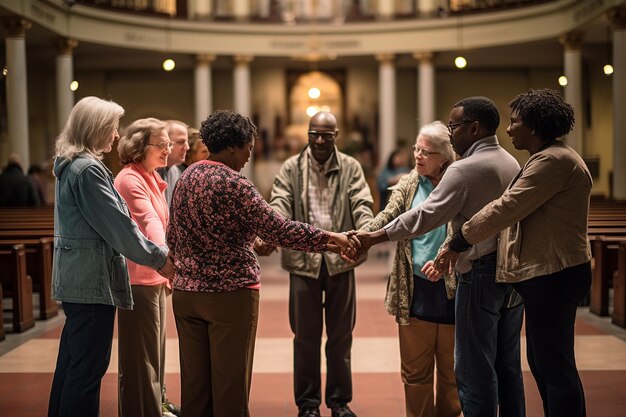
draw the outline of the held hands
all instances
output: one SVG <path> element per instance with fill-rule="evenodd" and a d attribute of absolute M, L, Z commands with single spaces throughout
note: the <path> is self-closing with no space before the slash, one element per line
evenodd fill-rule
<path fill-rule="evenodd" d="M 170 251 L 168 254 L 165 265 L 161 268 L 157 270 L 158 273 L 169 280 L 173 280 L 175 275 L 175 271 L 174 258 L 173 253 Z"/>
<path fill-rule="evenodd" d="M 443 273 L 439 271 L 435 268 L 435 263 L 433 260 L 429 260 L 431 261 L 426 262 L 422 268 L 421 271 L 426 277 L 429 281 L 433 282 L 437 282 L 438 281 L 443 277 Z"/>
<path fill-rule="evenodd" d="M 256 237 L 254 241 L 253 248 L 256 253 L 260 256 L 269 256 L 272 252 L 276 252 L 278 251 L 277 247 L 271 244 L 264 242 L 261 238 L 257 237 Z"/>
<path fill-rule="evenodd" d="M 353 254 L 358 252 L 361 245 L 354 232 L 346 232 L 342 233 L 328 232 L 330 236 L 328 243 L 326 245 L 327 250 L 340 254 L 342 258 L 352 263 L 356 262 L 357 257 L 353 260 Z M 347 258 L 343 255 L 347 253 Z"/>
<path fill-rule="evenodd" d="M 351 253 L 343 252 L 341 254 L 342 259 L 352 263 L 356 263 L 358 259 L 366 253 L 371 246 L 388 240 L 387 236 L 384 230 L 382 229 L 374 232 L 356 231 L 347 232 L 351 238 L 356 239 L 360 242 L 360 246 L 357 251 Z"/>
<path fill-rule="evenodd" d="M 445 273 L 452 274 L 457 261 L 461 253 L 453 251 L 447 245 L 441 247 L 433 265 L 435 270 L 436 271 L 441 274 Z M 426 275 L 430 279 L 428 274 L 422 270 Z M 428 263 L 424 266 L 428 265 Z"/>

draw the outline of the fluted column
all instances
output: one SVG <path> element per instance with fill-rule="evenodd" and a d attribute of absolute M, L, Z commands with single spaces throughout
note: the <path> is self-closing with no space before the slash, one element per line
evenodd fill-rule
<path fill-rule="evenodd" d="M 377 7 L 378 5 L 377 12 L 379 18 L 384 20 L 391 19 L 395 13 L 394 0 L 378 0 Z"/>
<path fill-rule="evenodd" d="M 379 62 L 379 107 L 380 127 L 378 141 L 379 158 L 377 166 L 382 167 L 396 146 L 396 123 L 395 119 L 396 113 L 396 86 L 394 61 L 395 57 L 393 54 L 381 54 L 376 57 Z"/>
<path fill-rule="evenodd" d="M 6 64 L 8 71 L 6 76 L 8 129 L 8 153 L 17 153 L 21 160 L 22 166 L 27 168 L 30 164 L 28 117 L 26 49 L 25 37 L 26 31 L 31 27 L 31 23 L 25 19 L 14 17 L 9 17 L 2 20 L 6 35 Z"/>
<path fill-rule="evenodd" d="M 435 71 L 433 61 L 434 54 L 430 52 L 418 52 L 413 55 L 415 59 L 419 61 L 418 68 L 418 122 L 420 126 L 431 122 L 435 120 Z"/>
<path fill-rule="evenodd" d="M 254 58 L 250 56 L 234 56 L 234 72 L 233 76 L 234 80 L 234 111 L 246 116 L 251 117 L 251 98 L 250 63 Z M 249 162 L 242 171 L 243 174 L 252 179 L 253 168 L 252 170 L 253 161 L 252 156 Z"/>
<path fill-rule="evenodd" d="M 578 152 L 580 156 L 584 156 L 583 139 L 584 124 L 583 115 L 582 86 L 582 53 L 581 49 L 583 35 L 579 32 L 571 32 L 559 38 L 564 47 L 564 73 L 567 78 L 567 84 L 564 90 L 564 97 L 567 102 L 573 106 L 575 117 L 575 124 L 573 129 L 567 137 L 567 144 Z"/>
<path fill-rule="evenodd" d="M 70 112 L 74 104 L 75 96 L 73 91 L 71 90 L 70 85 L 74 78 L 73 69 L 73 49 L 79 44 L 76 40 L 65 38 L 58 38 L 56 41 L 57 54 L 56 59 L 56 81 L 57 103 L 57 123 L 58 131 L 61 131 L 65 125 Z"/>
<path fill-rule="evenodd" d="M 614 73 L 612 74 L 613 90 L 613 181 L 612 196 L 617 199 L 626 200 L 626 121 L 624 116 L 626 113 L 626 6 L 622 6 L 612 10 L 607 14 L 610 20 L 613 28 L 613 59 Z"/>
<path fill-rule="evenodd" d="M 233 0 L 233 14 L 236 20 L 248 20 L 250 16 L 250 0 Z"/>
<path fill-rule="evenodd" d="M 196 64 L 194 72 L 194 82 L 195 102 L 194 113 L 195 127 L 199 128 L 202 121 L 213 111 L 212 92 L 212 80 L 211 63 L 216 59 L 215 55 L 201 54 L 196 57 Z"/>

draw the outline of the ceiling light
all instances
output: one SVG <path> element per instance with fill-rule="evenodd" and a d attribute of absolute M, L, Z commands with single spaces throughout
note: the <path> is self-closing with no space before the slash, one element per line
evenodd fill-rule
<path fill-rule="evenodd" d="M 165 71 L 172 71 L 175 67 L 176 64 L 174 60 L 169 58 L 164 60 L 162 66 Z"/>
<path fill-rule="evenodd" d="M 314 115 L 320 111 L 320 107 L 319 106 L 311 105 L 313 106 L 308 106 L 306 110 L 306 114 L 310 117 L 314 116 Z"/>
<path fill-rule="evenodd" d="M 460 69 L 462 69 L 466 67 L 467 65 L 467 61 L 464 56 L 459 56 L 455 58 L 454 62 L 456 67 Z"/>
<path fill-rule="evenodd" d="M 321 92 L 318 88 L 314 87 L 313 87 L 308 90 L 308 96 L 312 99 L 316 99 L 320 97 L 321 93 Z"/>
<path fill-rule="evenodd" d="M 558 82 L 560 86 L 566 86 L 568 83 L 567 77 L 565 76 L 561 76 L 558 78 Z"/>
<path fill-rule="evenodd" d="M 613 66 L 609 64 L 605 64 L 603 68 L 604 74 L 608 76 L 612 74 L 613 74 L 614 70 Z"/>
<path fill-rule="evenodd" d="M 70 89 L 71 91 L 75 91 L 79 88 L 79 84 L 78 81 L 74 80 L 70 83 Z"/>

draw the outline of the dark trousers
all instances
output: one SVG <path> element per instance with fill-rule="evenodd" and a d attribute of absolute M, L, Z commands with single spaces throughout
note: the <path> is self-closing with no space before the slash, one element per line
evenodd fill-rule
<path fill-rule="evenodd" d="M 295 401 L 298 408 L 315 408 L 320 406 L 321 402 L 320 350 L 323 325 L 325 321 L 327 338 L 325 349 L 327 370 L 325 400 L 327 406 L 332 409 L 348 404 L 352 399 L 351 356 L 352 334 L 355 323 L 356 312 L 354 271 L 352 270 L 330 277 L 323 261 L 319 277 L 316 279 L 290 274 L 289 310 L 290 323 L 294 336 L 294 385 Z"/>
<path fill-rule="evenodd" d="M 181 409 L 183 417 L 249 417 L 249 398 L 251 383 L 254 351 L 259 309 L 259 291 L 247 288 L 242 288 L 234 291 L 224 292 L 193 292 L 173 290 L 173 307 L 178 332 L 181 374 Z"/>
<path fill-rule="evenodd" d="M 66 318 L 60 341 L 58 356 L 49 400 L 48 417 L 95 417 L 99 416 L 101 378 L 105 375 L 110 359 L 116 308 L 110 305 L 92 304 L 77 304 L 64 302 L 63 307 Z"/>
<path fill-rule="evenodd" d="M 514 284 L 515 288 L 524 300 L 526 312 L 526 324 L 527 358 L 543 402 L 544 413 L 545 417 L 584 417 L 586 413 L 583 387 L 576 366 L 574 351 L 574 326 L 577 308 L 582 299 L 587 295 L 591 284 L 591 272 L 590 263 L 589 262 L 554 273 Z"/>
<path fill-rule="evenodd" d="M 455 370 L 460 402 L 465 417 L 525 417 L 525 401 L 521 365 L 520 336 L 523 314 L 522 305 L 512 308 L 506 308 L 512 289 L 511 285 L 495 283 L 496 252 L 473 261 L 472 270 L 460 276 L 457 290 L 456 307 Z"/>

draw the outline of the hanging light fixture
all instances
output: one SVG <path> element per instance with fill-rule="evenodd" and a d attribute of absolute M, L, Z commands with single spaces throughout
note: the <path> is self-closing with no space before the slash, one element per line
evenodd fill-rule
<path fill-rule="evenodd" d="M 558 80 L 559 85 L 564 87 L 565 86 L 568 84 L 568 80 L 566 76 L 563 75 L 559 77 Z"/>
<path fill-rule="evenodd" d="M 79 85 L 78 81 L 74 80 L 70 83 L 70 90 L 73 91 L 73 92 L 78 90 L 79 86 Z"/>
<path fill-rule="evenodd" d="M 463 51 L 462 25 L 461 16 L 457 18 L 457 28 L 457 40 L 459 51 Z M 455 57 L 454 62 L 455 67 L 459 69 L 464 69 L 468 63 L 466 58 L 462 54 Z"/>
<path fill-rule="evenodd" d="M 163 69 L 168 72 L 173 70 L 175 68 L 176 64 L 174 60 L 170 58 L 168 58 L 163 61 L 162 66 Z"/>
<path fill-rule="evenodd" d="M 311 87 L 308 91 L 308 96 L 312 99 L 316 99 L 320 97 L 321 96 L 321 92 L 319 88 L 315 87 Z"/>
<path fill-rule="evenodd" d="M 614 70 L 613 66 L 611 64 L 612 58 L 611 35 L 611 29 L 610 25 L 607 25 L 607 57 L 606 62 L 607 62 L 603 67 L 603 71 L 606 76 L 609 76 L 613 74 Z"/>

